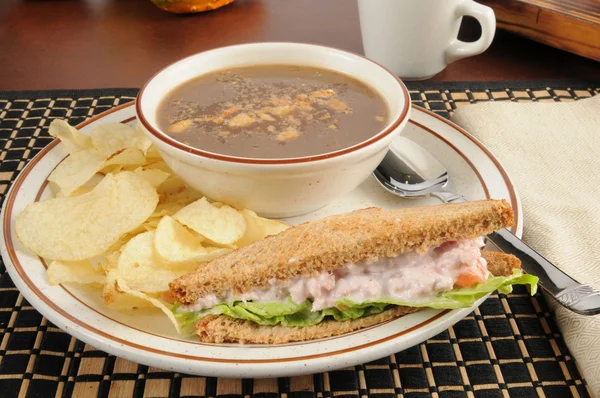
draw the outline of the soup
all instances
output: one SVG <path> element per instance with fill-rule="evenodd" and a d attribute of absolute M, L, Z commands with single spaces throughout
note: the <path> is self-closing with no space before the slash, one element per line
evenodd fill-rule
<path fill-rule="evenodd" d="M 268 159 L 306 157 L 332 152 L 349 147 L 364 141 L 381 131 L 387 120 L 387 110 L 385 102 L 375 91 L 366 85 L 345 75 L 327 69 L 281 65 L 267 65 L 225 70 L 204 75 L 184 83 L 167 94 L 158 108 L 157 114 L 159 127 L 170 136 L 183 143 L 205 151 L 237 157 Z"/>

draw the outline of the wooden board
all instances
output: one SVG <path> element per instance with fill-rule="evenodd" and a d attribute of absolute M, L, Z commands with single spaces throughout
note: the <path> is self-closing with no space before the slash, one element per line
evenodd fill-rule
<path fill-rule="evenodd" d="M 478 2 L 492 7 L 496 14 L 498 28 L 505 29 L 533 40 L 596 60 L 600 62 L 600 0 L 477 0 Z"/>

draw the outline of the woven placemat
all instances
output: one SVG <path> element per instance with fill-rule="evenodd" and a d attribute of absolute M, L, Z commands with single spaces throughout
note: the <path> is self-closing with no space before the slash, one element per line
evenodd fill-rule
<path fill-rule="evenodd" d="M 434 396 L 445 398 L 464 397 L 589 397 L 586 384 L 567 348 L 542 294 L 530 298 L 525 288 L 517 287 L 511 295 L 494 294 L 471 314 L 452 327 L 422 344 L 380 360 L 346 369 L 308 376 L 272 379 L 231 379 L 191 376 L 140 365 L 108 354 L 73 338 L 50 323 L 25 301 L 14 286 L 2 263 L 0 267 L 0 397 L 71 397 L 210 397 L 247 398 L 251 397 L 314 398 L 344 397 L 410 398 Z M 137 89 L 113 89 L 105 90 L 26 92 L 0 92 L 0 194 L 3 198 L 9 186 L 28 160 L 51 141 L 46 129 L 53 118 L 67 118 L 71 124 L 77 124 L 92 116 L 134 99 Z M 447 117 L 459 106 L 480 101 L 571 101 L 599 94 L 600 84 L 553 82 L 505 82 L 499 83 L 409 84 L 413 103 Z"/>

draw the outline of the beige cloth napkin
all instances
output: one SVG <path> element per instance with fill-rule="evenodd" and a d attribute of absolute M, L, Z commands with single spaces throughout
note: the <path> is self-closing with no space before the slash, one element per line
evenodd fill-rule
<path fill-rule="evenodd" d="M 523 240 L 567 273 L 582 283 L 588 283 L 600 290 L 600 95 L 568 103 L 486 103 L 466 106 L 457 110 L 453 116 L 453 120 L 483 142 L 498 158 L 510 175 L 518 190 L 523 205 L 524 221 Z M 570 312 L 549 299 L 549 303 L 555 312 L 559 327 L 571 352 L 578 363 L 594 395 L 600 397 L 600 316 L 586 317 Z"/>

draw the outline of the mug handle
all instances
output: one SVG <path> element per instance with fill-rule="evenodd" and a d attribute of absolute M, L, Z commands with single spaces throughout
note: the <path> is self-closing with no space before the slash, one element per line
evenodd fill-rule
<path fill-rule="evenodd" d="M 493 40 L 496 28 L 496 21 L 494 12 L 492 8 L 477 3 L 471 0 L 464 0 L 457 5 L 455 12 L 456 19 L 465 16 L 470 16 L 475 18 L 481 26 L 481 36 L 476 42 L 466 42 L 456 39 L 452 42 L 445 52 L 445 58 L 447 65 L 460 59 L 480 54 L 488 48 Z"/>

